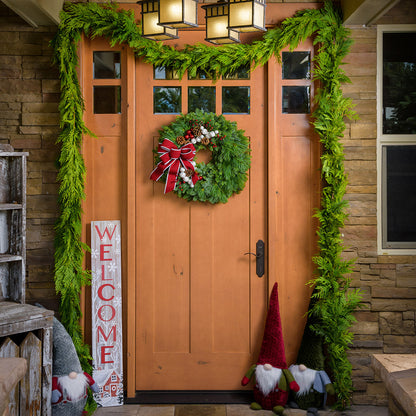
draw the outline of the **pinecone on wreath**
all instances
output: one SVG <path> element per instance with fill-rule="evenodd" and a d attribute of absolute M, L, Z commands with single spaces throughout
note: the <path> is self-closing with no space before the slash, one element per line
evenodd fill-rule
<path fill-rule="evenodd" d="M 186 138 L 182 136 L 178 136 L 176 139 L 178 145 L 182 146 L 183 145 L 184 145 L 188 143 L 188 140 L 184 139 Z"/>

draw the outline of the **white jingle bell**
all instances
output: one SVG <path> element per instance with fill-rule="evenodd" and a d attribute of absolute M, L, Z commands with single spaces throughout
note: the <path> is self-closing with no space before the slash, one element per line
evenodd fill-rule
<path fill-rule="evenodd" d="M 180 172 L 185 172 L 185 168 L 183 166 L 181 167 L 180 168 Z"/>
<path fill-rule="evenodd" d="M 214 137 L 215 136 L 215 132 L 213 131 L 211 131 L 210 134 L 211 137 Z"/>
<path fill-rule="evenodd" d="M 186 176 L 185 172 L 182 172 L 178 175 L 182 178 L 186 178 Z"/>
<path fill-rule="evenodd" d="M 199 140 L 202 140 L 204 137 L 204 135 L 200 135 L 199 137 L 198 135 Z"/>
<path fill-rule="evenodd" d="M 216 135 L 220 133 L 219 132 L 218 130 L 215 130 L 215 133 Z"/>
<path fill-rule="evenodd" d="M 199 137 L 197 137 L 196 140 L 197 142 L 201 142 L 201 138 Z"/>
<path fill-rule="evenodd" d="M 195 138 L 193 138 L 192 140 L 191 138 L 191 143 L 194 144 L 197 142 Z"/>

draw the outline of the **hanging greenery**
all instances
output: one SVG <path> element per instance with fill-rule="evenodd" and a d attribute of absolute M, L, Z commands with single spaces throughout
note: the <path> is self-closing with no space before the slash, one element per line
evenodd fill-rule
<path fill-rule="evenodd" d="M 337 395 L 336 407 L 343 408 L 349 405 L 352 393 L 351 366 L 347 357 L 347 351 L 352 339 L 349 328 L 354 319 L 352 313 L 360 303 L 360 293 L 351 290 L 348 275 L 352 263 L 341 258 L 343 248 L 340 230 L 344 225 L 346 203 L 343 198 L 347 181 L 344 171 L 342 146 L 340 142 L 345 128 L 343 117 L 353 117 L 351 102 L 342 95 L 341 84 L 349 81 L 341 68 L 342 61 L 347 54 L 351 43 L 348 30 L 342 26 L 342 19 L 330 0 L 319 10 L 306 9 L 283 21 L 281 25 L 266 32 L 261 40 L 249 44 L 238 44 L 215 47 L 198 44 L 180 50 L 143 38 L 132 11 L 118 10 L 117 5 L 91 3 L 67 4 L 61 15 L 61 24 L 52 43 L 55 61 L 59 68 L 61 87 L 60 115 L 62 132 L 59 137 L 61 152 L 58 162 L 60 187 L 59 194 L 60 216 L 56 224 L 55 279 L 57 293 L 61 296 L 60 310 L 63 323 L 72 337 L 85 370 L 90 372 L 88 348 L 83 344 L 79 321 L 81 317 L 80 298 L 81 287 L 89 282 L 89 274 L 82 269 L 83 254 L 87 247 L 81 243 L 81 203 L 84 198 L 85 167 L 80 150 L 82 135 L 91 133 L 83 123 L 84 106 L 76 71 L 78 63 L 76 49 L 82 33 L 92 38 L 100 36 L 106 37 L 113 46 L 118 43 L 126 44 L 152 65 L 171 67 L 183 76 L 186 70 L 193 77 L 199 69 L 217 77 L 248 64 L 253 68 L 266 63 L 273 56 L 280 60 L 280 51 L 288 45 L 292 50 L 302 41 L 312 36 L 318 49 L 314 62 L 314 76 L 321 86 L 316 95 L 317 109 L 313 115 L 315 128 L 323 145 L 322 160 L 322 178 L 324 182 L 322 193 L 321 209 L 316 214 L 320 221 L 319 236 L 320 253 L 315 259 L 320 274 L 310 282 L 315 286 L 312 313 L 315 317 L 312 329 L 325 340 Z"/>

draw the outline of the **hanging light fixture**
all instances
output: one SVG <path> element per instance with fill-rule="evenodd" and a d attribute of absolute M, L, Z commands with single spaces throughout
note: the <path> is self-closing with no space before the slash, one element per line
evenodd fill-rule
<path fill-rule="evenodd" d="M 265 24 L 265 12 L 266 0 L 228 0 L 229 4 L 229 28 L 241 32 L 266 31 Z"/>
<path fill-rule="evenodd" d="M 240 42 L 238 32 L 228 27 L 228 19 L 229 3 L 224 1 L 219 1 L 218 3 L 208 4 L 201 6 L 205 9 L 206 17 L 205 15 L 206 23 L 206 36 L 205 40 L 214 44 L 223 44 Z"/>
<path fill-rule="evenodd" d="M 159 25 L 159 17 L 158 13 L 159 9 L 159 0 L 143 0 L 136 3 L 141 4 L 142 8 L 141 12 L 142 18 L 142 36 L 154 40 L 165 40 L 178 38 L 177 29 L 163 26 Z"/>
<path fill-rule="evenodd" d="M 180 28 L 197 27 L 197 6 L 198 0 L 159 0 L 159 24 L 168 27 L 180 29 Z"/>

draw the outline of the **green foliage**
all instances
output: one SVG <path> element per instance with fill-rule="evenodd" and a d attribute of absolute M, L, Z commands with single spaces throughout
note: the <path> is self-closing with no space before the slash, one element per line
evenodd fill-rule
<path fill-rule="evenodd" d="M 352 339 L 349 329 L 354 319 L 352 313 L 360 304 L 360 292 L 351 289 L 348 275 L 352 263 L 341 258 L 342 242 L 340 231 L 344 224 L 346 203 L 344 197 L 347 181 L 344 170 L 343 148 L 340 142 L 345 127 L 343 119 L 354 116 L 350 100 L 342 96 L 341 84 L 349 81 L 342 69 L 342 63 L 351 45 L 348 29 L 344 28 L 339 14 L 330 0 L 320 10 L 301 10 L 278 26 L 266 32 L 263 38 L 249 45 L 240 44 L 215 47 L 198 44 L 179 50 L 141 37 L 141 31 L 130 11 L 119 10 L 115 4 L 79 3 L 66 4 L 66 9 L 61 14 L 61 24 L 53 41 L 54 59 L 59 69 L 61 84 L 60 114 L 62 131 L 58 141 L 61 145 L 61 153 L 58 162 L 60 187 L 59 194 L 60 216 L 56 225 L 55 274 L 56 290 L 61 296 L 60 309 L 63 323 L 72 337 L 85 370 L 90 371 L 88 347 L 83 344 L 80 323 L 81 313 L 79 295 L 82 285 L 89 284 L 90 276 L 82 267 L 83 251 L 89 249 L 81 243 L 81 203 L 84 198 L 85 165 L 80 150 L 82 134 L 92 134 L 83 123 L 84 105 L 77 76 L 77 45 L 83 33 L 92 38 L 100 36 L 106 37 L 112 45 L 125 43 L 147 62 L 159 66 L 171 67 L 183 76 L 187 70 L 193 76 L 199 70 L 212 74 L 214 79 L 248 64 L 253 68 L 265 64 L 273 56 L 280 60 L 281 49 L 287 46 L 292 50 L 304 39 L 312 36 L 318 50 L 314 62 L 314 76 L 320 87 L 317 92 L 313 124 L 323 145 L 322 174 L 324 185 L 320 210 L 316 214 L 321 225 L 318 232 L 320 253 L 315 259 L 319 275 L 310 282 L 315 286 L 311 314 L 315 318 L 312 327 L 316 334 L 322 336 L 327 349 L 329 362 L 338 399 L 336 406 L 341 409 L 349 405 L 352 390 L 351 367 L 346 354 Z M 205 187 L 211 187 L 212 195 L 219 195 L 218 183 L 228 186 L 231 170 L 226 161 L 234 150 L 226 148 L 227 140 L 221 154 L 223 170 L 206 176 L 216 178 L 211 182 L 205 180 Z M 200 200 L 207 196 L 195 186 L 196 195 L 185 195 Z M 247 158 L 237 161 L 242 172 L 247 169 Z M 245 155 L 245 143 L 238 153 Z"/>

